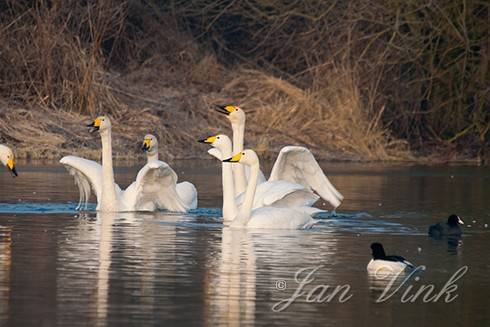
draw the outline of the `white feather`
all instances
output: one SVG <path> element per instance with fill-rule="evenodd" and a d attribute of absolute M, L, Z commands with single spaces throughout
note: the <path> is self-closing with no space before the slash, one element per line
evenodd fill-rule
<path fill-rule="evenodd" d="M 307 148 L 298 146 L 284 146 L 281 150 L 270 174 L 269 181 L 277 181 L 282 180 L 303 185 L 304 186 L 310 188 L 320 195 L 323 199 L 327 201 L 336 209 L 341 203 L 343 197 L 332 184 L 324 173 L 311 152 Z"/>
<path fill-rule="evenodd" d="M 296 183 L 283 180 L 269 181 L 264 181 L 265 179 L 259 167 L 258 172 L 257 181 L 258 185 L 256 189 L 254 201 L 253 205 L 253 209 L 265 206 L 288 207 L 302 207 L 311 206 L 317 201 L 319 197 L 313 193 L 310 187 Z M 209 154 L 221 160 L 221 158 L 228 158 L 232 156 L 232 146 L 230 138 L 221 134 L 216 136 L 215 140 L 212 144 L 213 148 L 208 150 Z M 232 183 L 236 195 L 236 187 L 233 176 L 227 179 L 226 174 L 223 177 L 223 183 L 226 184 Z M 245 195 L 244 191 L 235 198 L 236 205 L 240 207 L 242 205 Z M 249 166 L 245 166 L 245 172 L 249 181 L 250 173 L 251 170 Z M 232 164 L 232 167 L 242 166 L 238 164 Z M 223 165 L 223 172 L 227 168 Z"/>
<path fill-rule="evenodd" d="M 253 209 L 259 208 L 265 206 L 288 207 L 311 206 L 317 201 L 319 197 L 313 193 L 307 188 L 301 185 L 287 182 L 285 181 L 267 181 L 258 185 L 256 191 L 253 207 Z M 241 193 L 236 200 L 238 207 L 242 204 L 244 199 L 245 193 Z"/>
<path fill-rule="evenodd" d="M 310 215 L 294 208 L 261 207 L 252 211 L 251 217 L 246 226 L 247 228 L 258 229 L 310 229 L 317 221 L 313 219 Z M 231 227 L 243 227 L 238 220 L 232 222 Z"/>
<path fill-rule="evenodd" d="M 122 212 L 127 211 L 153 211 L 157 209 L 166 209 L 171 211 L 184 212 L 197 207 L 197 192 L 194 186 L 188 182 L 177 184 L 177 175 L 169 165 L 157 159 L 157 153 L 158 147 L 154 148 L 151 154 L 148 154 L 148 163 L 139 171 L 135 181 L 123 192 L 114 181 L 112 165 L 111 127 L 109 118 L 103 117 L 106 125 L 103 134 L 101 131 L 102 147 L 103 167 L 96 162 L 75 156 L 65 156 L 60 161 L 74 178 L 79 190 L 80 199 L 78 208 L 86 207 L 91 194 L 91 189 L 95 192 L 97 199 L 97 210 Z M 155 146 L 158 143 L 155 138 Z"/>
<path fill-rule="evenodd" d="M 336 208 L 341 204 L 343 197 L 336 189 L 328 179 L 320 167 L 313 155 L 307 148 L 298 146 L 284 146 L 281 150 L 275 163 L 268 181 L 275 181 L 282 180 L 300 184 L 316 192 L 322 198 Z M 229 113 L 227 116 L 231 123 L 233 132 L 233 148 L 234 152 L 239 152 L 243 150 L 244 146 L 244 137 L 246 117 L 245 112 L 240 108 L 235 106 L 235 110 Z M 234 178 L 243 184 L 236 168 L 234 170 Z M 259 169 L 259 176 L 258 180 L 259 184 L 264 180 L 262 172 Z M 246 166 L 245 172 L 248 175 Z M 237 190 L 243 189 L 240 186 Z"/>
<path fill-rule="evenodd" d="M 305 229 L 310 228 L 317 222 L 312 218 L 313 210 L 305 211 L 303 206 L 299 207 L 283 207 L 263 206 L 259 208 L 253 209 L 254 203 L 258 198 L 256 195 L 259 172 L 259 160 L 255 152 L 251 150 L 244 150 L 238 162 L 251 167 L 250 178 L 242 203 L 235 217 L 224 217 L 225 220 L 231 221 L 231 227 L 246 228 L 271 229 Z M 226 181 L 223 177 L 223 204 L 236 205 L 233 195 L 233 185 L 232 178 Z M 284 198 L 284 187 L 279 187 L 275 192 L 271 186 L 270 193 L 258 199 L 264 199 L 265 206 L 269 197 L 271 197 L 270 201 L 275 202 L 276 197 Z M 227 176 L 232 177 L 231 167 L 223 165 L 223 170 L 228 169 Z M 277 185 L 282 186 L 278 182 Z"/>

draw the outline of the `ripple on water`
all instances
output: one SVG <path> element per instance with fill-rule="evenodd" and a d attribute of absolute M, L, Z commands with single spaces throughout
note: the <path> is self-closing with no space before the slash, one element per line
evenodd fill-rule
<path fill-rule="evenodd" d="M 19 203 L 0 203 L 0 213 L 17 214 L 40 214 L 63 213 L 75 213 L 80 211 L 76 210 L 78 203 L 71 202 L 63 203 L 17 202 Z M 217 208 L 197 208 L 190 211 L 186 214 L 163 211 L 158 211 L 166 214 L 167 215 L 199 217 L 217 217 L 221 216 L 221 209 Z M 96 203 L 88 203 L 88 208 L 83 212 L 94 212 L 96 208 Z"/>
<path fill-rule="evenodd" d="M 416 228 L 406 226 L 397 222 L 391 222 L 384 219 L 376 218 L 365 212 L 326 212 L 315 216 L 320 222 L 313 227 L 313 230 L 322 231 L 329 230 L 345 231 L 353 233 L 381 233 L 404 234 L 421 234 Z M 198 208 L 189 211 L 188 213 L 180 213 L 164 211 L 159 211 L 150 213 L 146 212 L 118 213 L 120 217 L 130 221 L 136 216 L 143 216 L 148 215 L 155 219 L 157 223 L 167 225 L 177 225 L 183 227 L 193 228 L 218 229 L 222 227 L 221 208 Z M 52 214 L 75 214 L 81 212 L 76 210 L 78 203 L 34 203 L 20 202 L 18 203 L 0 203 L 0 214 L 37 214 L 41 215 Z M 83 211 L 82 217 L 89 218 L 96 218 L 96 204 L 89 202 L 87 211 Z"/>
<path fill-rule="evenodd" d="M 364 212 L 353 212 L 351 213 L 338 213 L 322 219 L 319 224 L 315 225 L 316 228 L 323 229 L 334 229 L 337 231 L 341 231 L 360 234 L 377 234 L 381 233 L 398 234 L 418 235 L 421 232 L 415 228 L 396 222 L 389 221 L 376 217 Z"/>
<path fill-rule="evenodd" d="M 79 212 L 76 210 L 78 203 L 37 203 L 19 202 L 17 203 L 0 203 L 0 214 L 61 214 L 74 213 Z M 95 210 L 96 204 L 88 204 L 88 210 Z"/>

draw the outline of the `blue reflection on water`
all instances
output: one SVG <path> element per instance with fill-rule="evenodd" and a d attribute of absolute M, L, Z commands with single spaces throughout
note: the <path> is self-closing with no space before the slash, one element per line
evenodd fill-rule
<path fill-rule="evenodd" d="M 385 219 L 376 218 L 365 212 L 353 212 L 345 213 L 325 212 L 314 216 L 320 221 L 312 228 L 317 231 L 326 230 L 346 231 L 353 233 L 380 233 L 380 232 L 397 234 L 401 233 L 406 234 L 421 234 L 416 228 L 406 226 L 397 222 L 388 221 Z M 198 228 L 218 228 L 222 227 L 221 208 L 198 208 L 185 213 L 180 213 L 164 211 L 160 211 L 152 213 L 132 213 L 141 215 L 145 214 L 152 215 L 156 218 L 156 223 L 167 224 L 176 224 L 183 227 Z M 18 203 L 0 203 L 0 214 L 37 214 L 41 215 L 48 214 L 75 214 L 80 212 L 76 210 L 77 203 L 34 203 L 20 202 Z M 96 204 L 88 203 L 88 209 L 85 213 L 95 213 Z"/>

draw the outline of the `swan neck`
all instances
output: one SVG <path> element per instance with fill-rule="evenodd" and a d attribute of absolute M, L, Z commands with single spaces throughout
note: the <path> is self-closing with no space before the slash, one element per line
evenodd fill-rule
<path fill-rule="evenodd" d="M 222 165 L 223 203 L 223 209 L 222 207 L 223 215 L 223 220 L 226 222 L 230 222 L 236 217 L 237 213 L 237 208 L 235 200 L 235 195 L 233 178 L 232 167 L 233 163 L 223 163 Z"/>
<path fill-rule="evenodd" d="M 233 139 L 233 154 L 235 154 L 238 152 L 243 151 L 244 145 L 244 138 L 245 124 L 243 123 L 232 123 Z"/>
<path fill-rule="evenodd" d="M 100 132 L 102 144 L 102 190 L 100 210 L 103 211 L 116 211 L 116 199 L 115 184 L 113 167 L 112 148 L 112 143 L 111 130 Z"/>
<path fill-rule="evenodd" d="M 232 123 L 233 137 L 233 154 L 243 151 L 244 145 L 244 137 L 245 123 Z M 233 166 L 233 170 L 235 181 L 235 194 L 236 196 L 244 192 L 247 186 L 247 181 L 245 172 L 245 168 L 242 164 L 238 164 Z"/>
<path fill-rule="evenodd" d="M 259 163 L 251 165 L 249 182 L 247 187 L 244 201 L 241 210 L 240 215 L 242 218 L 246 218 L 246 221 L 250 220 L 254 201 L 257 183 L 259 170 Z"/>
<path fill-rule="evenodd" d="M 232 167 L 236 164 L 223 162 L 222 165 L 222 177 L 223 199 L 223 205 L 222 209 L 223 213 L 223 220 L 226 222 L 230 222 L 236 217 L 237 213 L 237 208 L 235 200 L 235 191 L 233 178 L 233 174 Z M 231 143 L 230 145 L 225 147 L 221 150 L 222 158 L 226 158 L 231 157 L 232 153 Z"/>
<path fill-rule="evenodd" d="M 150 163 L 155 162 L 159 160 L 158 151 L 154 151 L 152 152 L 147 152 L 147 163 Z"/>

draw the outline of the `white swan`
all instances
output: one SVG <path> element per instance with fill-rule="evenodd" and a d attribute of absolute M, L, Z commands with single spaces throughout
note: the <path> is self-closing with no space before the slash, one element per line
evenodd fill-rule
<path fill-rule="evenodd" d="M 74 156 L 63 157 L 60 161 L 74 177 L 80 192 L 80 200 L 79 207 L 88 201 L 92 188 L 97 196 L 97 210 L 103 212 L 144 211 L 153 211 L 158 208 L 174 211 L 184 212 L 189 209 L 180 197 L 176 189 L 177 175 L 168 165 L 160 161 L 148 162 L 139 172 L 135 181 L 123 192 L 115 182 L 113 169 L 111 135 L 111 123 L 108 117 L 100 116 L 89 125 L 92 131 L 99 131 L 102 142 L 102 165 L 90 160 Z"/>
<path fill-rule="evenodd" d="M 223 160 L 223 162 L 238 163 L 250 166 L 250 173 L 249 182 L 246 191 L 244 202 L 237 214 L 230 224 L 231 227 L 245 228 L 272 229 L 304 229 L 311 228 L 316 222 L 309 214 L 296 208 L 264 207 L 253 210 L 254 199 L 259 175 L 259 158 L 253 150 L 244 150 L 230 158 Z M 235 200 L 231 192 L 227 192 L 224 196 L 223 201 L 228 203 L 233 204 Z"/>
<path fill-rule="evenodd" d="M 190 182 L 185 181 L 175 184 L 176 190 L 180 198 L 185 205 L 189 209 L 196 209 L 198 204 L 197 191 L 196 187 Z M 147 134 L 144 138 L 142 150 L 146 152 L 147 156 L 147 163 L 149 164 L 158 162 L 168 166 L 165 162 L 159 161 L 158 150 L 158 141 L 155 135 Z M 177 174 L 172 170 L 172 173 L 175 174 L 175 180 L 177 180 Z M 169 166 L 170 171 L 172 169 Z"/>
<path fill-rule="evenodd" d="M 304 211 L 310 214 L 321 212 L 322 210 L 310 207 L 320 198 L 315 194 L 309 188 L 299 184 L 279 180 L 277 181 L 268 181 L 258 184 L 254 197 L 252 209 L 268 206 L 281 207 L 296 207 L 297 210 Z M 235 187 L 232 169 L 233 164 L 226 162 L 222 162 L 222 178 L 224 198 L 229 197 L 235 199 L 232 201 L 223 201 L 223 217 L 225 221 L 231 221 L 236 215 L 238 209 L 244 204 L 245 192 L 236 198 L 235 193 Z M 232 147 L 230 137 L 221 134 L 213 136 L 198 141 L 214 147 L 207 152 L 221 160 L 228 158 L 232 156 Z"/>
<path fill-rule="evenodd" d="M 231 123 L 233 134 L 233 146 L 232 153 L 240 153 L 244 148 L 244 142 L 245 120 L 246 120 L 245 113 L 239 108 L 231 105 L 223 106 L 216 105 L 216 110 L 220 113 L 225 114 Z M 233 170 L 235 185 L 235 194 L 238 195 L 244 193 L 247 185 L 247 174 L 246 170 L 249 166 L 239 165 L 234 165 Z M 267 179 L 259 168 L 258 184 L 263 183 Z"/>
<path fill-rule="evenodd" d="M 0 161 L 3 165 L 7 167 L 10 172 L 11 172 L 13 177 L 19 176 L 18 175 L 15 165 L 15 156 L 12 150 L 8 147 L 0 144 Z"/>
<path fill-rule="evenodd" d="M 313 155 L 307 148 L 298 146 L 285 146 L 281 150 L 276 160 L 268 180 L 273 181 L 282 180 L 303 185 L 311 188 L 326 201 L 336 208 L 341 204 L 343 197 L 330 182 L 315 159 Z M 245 113 L 241 108 L 231 105 L 225 106 L 217 106 L 216 109 L 219 113 L 225 114 L 231 123 L 233 132 L 233 153 L 237 153 L 243 150 L 245 124 L 246 118 Z M 239 191 L 246 185 L 245 173 L 243 168 L 236 168 L 234 172 L 236 186 L 236 190 Z M 259 177 L 263 175 L 259 169 Z"/>

